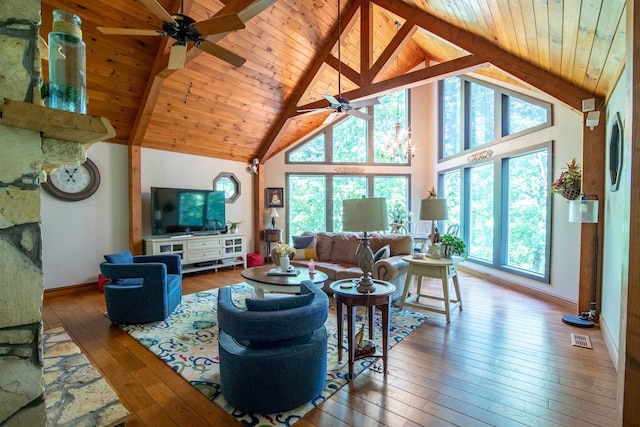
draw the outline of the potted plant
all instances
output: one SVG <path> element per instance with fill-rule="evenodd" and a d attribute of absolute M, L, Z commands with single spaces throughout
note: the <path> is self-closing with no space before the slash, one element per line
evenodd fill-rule
<path fill-rule="evenodd" d="M 568 200 L 573 200 L 579 197 L 581 190 L 581 171 L 575 159 L 571 159 L 573 160 L 567 164 L 565 170 L 562 171 L 558 179 L 552 183 L 551 192 L 554 193 L 560 194 Z"/>
<path fill-rule="evenodd" d="M 236 234 L 238 232 L 239 226 L 244 221 L 227 221 L 227 223 L 229 226 L 230 231 L 232 234 Z"/>
<path fill-rule="evenodd" d="M 468 256 L 467 255 L 465 242 L 460 238 L 454 235 L 450 234 L 445 234 L 441 236 L 441 255 L 446 258 L 451 258 L 452 255 L 458 255 L 464 257 Z"/>
<path fill-rule="evenodd" d="M 278 243 L 272 250 L 271 256 L 275 264 L 280 266 L 281 270 L 286 271 L 289 265 L 289 261 L 295 254 L 296 250 L 291 246 L 285 243 Z"/>

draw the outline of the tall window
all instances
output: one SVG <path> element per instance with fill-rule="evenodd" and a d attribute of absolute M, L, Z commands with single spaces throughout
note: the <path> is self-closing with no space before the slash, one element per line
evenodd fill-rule
<path fill-rule="evenodd" d="M 405 165 L 410 163 L 411 156 L 406 154 L 410 143 L 409 120 L 409 90 L 402 90 L 385 95 L 379 98 L 380 103 L 365 111 L 374 117 L 368 121 L 348 115 L 343 115 L 326 128 L 323 133 L 310 135 L 306 140 L 286 153 L 286 163 L 323 163 L 327 164 L 342 163 Z"/>
<path fill-rule="evenodd" d="M 335 176 L 333 179 L 333 231 L 342 231 L 342 223 L 343 212 L 342 201 L 346 199 L 351 199 L 364 197 L 368 195 L 367 186 L 367 181 L 366 177 L 349 175 L 350 176 Z"/>
<path fill-rule="evenodd" d="M 300 175 L 292 179 L 290 178 L 288 183 L 289 189 L 293 184 L 295 189 L 304 189 L 304 191 L 291 191 L 289 196 L 288 215 L 288 225 L 291 235 L 299 235 L 305 231 L 322 230 L 326 229 L 326 217 L 327 207 L 325 201 L 327 199 L 326 176 L 322 175 Z"/>
<path fill-rule="evenodd" d="M 439 173 L 440 197 L 446 198 L 449 212 L 448 224 L 460 223 L 460 236 L 466 241 L 469 260 L 549 283 L 550 255 L 550 165 L 551 142 L 531 148 L 527 151 L 507 153 L 481 163 L 467 164 Z"/>
<path fill-rule="evenodd" d="M 514 135 L 532 132 L 551 125 L 552 112 L 550 104 L 485 83 L 466 77 L 452 77 L 439 82 L 440 138 L 439 159 L 446 159 L 464 152 L 481 148 L 486 145 L 500 142 Z"/>

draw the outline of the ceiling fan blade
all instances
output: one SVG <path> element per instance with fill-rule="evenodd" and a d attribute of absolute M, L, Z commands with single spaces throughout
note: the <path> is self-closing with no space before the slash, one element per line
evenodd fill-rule
<path fill-rule="evenodd" d="M 194 23 L 193 26 L 203 37 L 210 35 L 224 33 L 245 28 L 244 24 L 237 14 L 232 13 L 227 15 L 215 16 L 210 19 Z"/>
<path fill-rule="evenodd" d="M 367 121 L 371 119 L 374 117 L 370 115 L 362 112 L 358 110 L 350 109 L 346 111 L 347 114 L 353 116 Z"/>
<path fill-rule="evenodd" d="M 333 105 L 340 105 L 340 103 L 334 96 L 326 94 L 323 94 L 323 97 L 327 100 Z"/>
<path fill-rule="evenodd" d="M 380 104 L 380 102 L 377 97 L 374 98 L 350 102 L 350 106 L 353 108 L 359 109 L 359 108 L 371 106 L 375 105 Z"/>
<path fill-rule="evenodd" d="M 224 48 L 217 45 L 206 40 L 200 39 L 196 44 L 197 47 L 206 52 L 221 59 L 226 62 L 236 67 L 241 67 L 247 60 L 238 55 Z"/>
<path fill-rule="evenodd" d="M 185 64 L 187 51 L 187 46 L 176 43 L 171 47 L 170 54 L 168 63 L 167 68 L 171 70 L 183 69 Z"/>
<path fill-rule="evenodd" d="M 104 34 L 113 35 L 121 35 L 144 36 L 163 36 L 166 34 L 162 31 L 158 30 L 132 29 L 128 28 L 98 27 L 96 28 Z"/>
<path fill-rule="evenodd" d="M 340 114 L 340 113 L 333 111 L 335 112 L 333 112 L 327 116 L 327 118 L 323 121 L 323 125 L 329 124 L 330 123 L 334 121 Z"/>
<path fill-rule="evenodd" d="M 140 0 L 140 2 L 144 4 L 150 11 L 158 17 L 164 22 L 168 22 L 170 23 L 177 24 L 177 23 L 171 14 L 170 14 L 155 0 Z"/>
<path fill-rule="evenodd" d="M 327 111 L 328 107 L 327 108 L 323 108 L 305 109 L 299 109 L 296 111 L 302 113 L 309 112 L 322 112 Z"/>

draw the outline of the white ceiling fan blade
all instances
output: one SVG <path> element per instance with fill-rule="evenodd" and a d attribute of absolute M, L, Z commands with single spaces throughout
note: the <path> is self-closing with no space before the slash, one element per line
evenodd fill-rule
<path fill-rule="evenodd" d="M 104 34 L 113 35 L 121 35 L 144 36 L 163 36 L 166 34 L 162 31 L 158 30 L 132 29 L 128 28 L 100 27 L 96 28 Z"/>
<path fill-rule="evenodd" d="M 337 118 L 340 113 L 333 111 L 335 112 L 333 112 L 327 116 L 327 117 L 323 122 L 323 126 L 332 122 Z"/>
<path fill-rule="evenodd" d="M 298 109 L 297 112 L 302 112 L 300 113 L 309 112 L 322 112 L 327 111 L 328 107 L 324 107 L 322 108 L 304 109 Z"/>
<path fill-rule="evenodd" d="M 350 109 L 346 111 L 347 114 L 353 116 L 367 121 L 373 118 L 371 117 L 374 117 L 370 115 L 354 109 Z"/>
<path fill-rule="evenodd" d="M 227 15 L 215 16 L 210 19 L 195 23 L 193 26 L 199 34 L 205 37 L 209 35 L 225 33 L 245 28 L 244 24 L 237 14 L 232 13 Z"/>
<path fill-rule="evenodd" d="M 167 68 L 171 70 L 175 70 L 184 68 L 185 62 L 186 60 L 187 46 L 176 43 L 171 47 L 170 54 Z"/>
<path fill-rule="evenodd" d="M 364 107 L 372 106 L 375 105 L 380 104 L 380 102 L 377 97 L 375 98 L 368 99 L 356 101 L 351 101 L 350 104 L 351 107 L 357 109 Z"/>
<path fill-rule="evenodd" d="M 236 67 L 241 67 L 246 61 L 246 59 L 214 43 L 210 42 L 206 40 L 198 40 L 196 46 L 202 50 Z"/>
<path fill-rule="evenodd" d="M 140 0 L 150 11 L 158 17 L 164 22 L 168 22 L 173 24 L 177 24 L 177 23 L 171 14 L 170 14 L 155 0 Z"/>
<path fill-rule="evenodd" d="M 340 103 L 333 95 L 323 94 L 323 97 L 327 100 L 333 105 L 340 105 Z"/>

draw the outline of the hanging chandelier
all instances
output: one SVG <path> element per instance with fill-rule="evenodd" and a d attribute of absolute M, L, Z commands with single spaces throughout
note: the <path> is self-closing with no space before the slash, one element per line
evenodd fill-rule
<path fill-rule="evenodd" d="M 385 145 L 386 157 L 392 162 L 398 162 L 405 161 L 410 157 L 414 157 L 416 149 L 415 146 L 411 144 L 411 134 L 409 128 L 403 129 L 403 125 L 401 122 L 401 116 L 400 111 L 403 106 L 399 95 L 397 96 L 396 103 L 396 115 L 395 132 L 391 135 L 389 137 Z M 399 58 L 396 58 L 396 76 L 400 76 L 399 67 Z M 398 31 L 401 25 L 397 20 L 394 25 Z"/>

